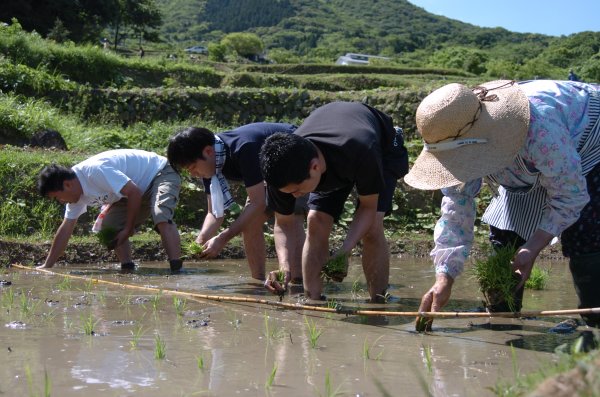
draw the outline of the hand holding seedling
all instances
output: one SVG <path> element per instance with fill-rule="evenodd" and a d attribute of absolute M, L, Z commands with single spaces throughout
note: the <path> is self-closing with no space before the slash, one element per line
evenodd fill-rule
<path fill-rule="evenodd" d="M 454 281 L 451 277 L 444 273 L 436 274 L 436 281 L 429 291 L 426 292 L 422 298 L 419 308 L 419 312 L 435 312 L 439 311 L 448 303 L 451 293 L 452 286 Z M 431 331 L 433 319 L 420 316 L 416 318 L 415 328 L 417 332 Z"/>
<path fill-rule="evenodd" d="M 537 230 L 524 245 L 519 248 L 514 256 L 512 263 L 512 269 L 522 278 L 516 288 L 516 290 L 520 289 L 529 278 L 535 261 L 540 252 L 550 243 L 553 238 L 551 234 L 542 230 Z"/>
<path fill-rule="evenodd" d="M 227 241 L 218 235 L 214 237 L 205 242 L 201 242 L 197 240 L 195 241 L 203 246 L 203 250 L 200 254 L 201 258 L 211 259 L 212 258 L 216 258 L 222 250 L 227 242 Z"/>
<path fill-rule="evenodd" d="M 265 288 L 274 294 L 278 295 L 280 296 L 284 294 L 291 279 L 291 272 L 289 271 L 277 270 L 269 272 L 269 273 L 264 283 Z"/>
<path fill-rule="evenodd" d="M 342 282 L 347 275 L 348 268 L 349 264 L 348 254 L 342 251 L 338 251 L 328 259 L 322 269 L 322 273 L 325 277 L 337 282 Z"/>

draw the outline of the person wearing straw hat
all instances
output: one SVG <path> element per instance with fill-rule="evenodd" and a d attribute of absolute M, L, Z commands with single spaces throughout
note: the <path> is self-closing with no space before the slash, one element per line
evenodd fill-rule
<path fill-rule="evenodd" d="M 316 300 L 322 299 L 322 279 L 321 272 L 330 258 L 338 264 L 336 271 L 326 273 L 333 281 L 342 281 L 347 274 L 348 258 L 355 246 L 362 240 L 362 263 L 371 301 L 384 301 L 389 279 L 389 251 L 384 233 L 383 222 L 384 216 L 391 211 L 394 191 L 398 179 L 405 175 L 408 169 L 408 155 L 403 143 L 401 130 L 394 127 L 391 117 L 376 109 L 360 102 L 332 102 L 318 108 L 311 113 L 293 134 L 274 134 L 265 141 L 260 153 L 261 170 L 267 183 L 268 203 L 274 208 L 276 217 L 291 213 L 294 203 L 298 197 L 309 193 L 308 206 L 307 229 L 302 258 L 302 268 L 305 297 Z M 347 199 L 353 189 L 357 192 L 358 204 L 345 239 L 335 254 L 329 258 L 329 238 L 334 222 L 340 219 Z"/>
<path fill-rule="evenodd" d="M 170 139 L 167 150 L 167 157 L 176 170 L 186 169 L 192 176 L 202 178 L 206 194 L 208 210 L 196 241 L 205 247 L 200 256 L 206 259 L 215 258 L 230 240 L 238 234 L 242 235 L 245 252 L 252 277 L 261 280 L 265 280 L 266 250 L 263 228 L 266 220 L 273 215 L 271 210 L 266 207 L 265 187 L 259 164 L 259 153 L 261 146 L 267 137 L 278 132 L 290 134 L 298 128 L 293 124 L 260 122 L 247 124 L 234 129 L 216 134 L 206 128 L 196 127 L 189 127 L 177 133 Z M 294 212 L 289 217 L 281 218 L 274 224 L 275 247 L 278 254 L 281 270 L 285 273 L 286 282 L 301 283 L 301 254 L 304 237 L 304 220 L 306 212 L 306 201 L 299 200 Z M 235 220 L 221 230 L 225 217 L 225 212 L 234 202 L 229 185 L 230 181 L 243 182 L 247 196 L 245 206 Z M 298 237 L 291 239 L 281 239 L 280 225 L 288 221 Z"/>
<path fill-rule="evenodd" d="M 598 118 L 600 111 L 600 86 L 568 81 L 537 80 L 528 82 L 491 81 L 471 89 L 461 84 L 449 84 L 434 91 L 421 102 L 416 113 L 417 128 L 424 141 L 424 148 L 405 178 L 407 184 L 416 188 L 429 190 L 442 189 L 441 215 L 434 230 L 435 247 L 431 252 L 436 271 L 436 282 L 422 297 L 419 311 L 440 311 L 449 300 L 454 279 L 461 273 L 472 244 L 475 215 L 475 198 L 484 181 L 496 192 L 482 219 L 490 225 L 490 240 L 495 247 L 513 244 L 517 247 L 511 266 L 520 280 L 515 292 L 516 311 L 520 311 L 523 286 L 540 251 L 556 237 L 561 236 L 563 254 L 567 257 L 581 308 L 600 307 L 600 295 L 595 290 L 600 280 L 600 137 Z M 600 315 L 584 316 L 588 326 L 600 326 Z"/>

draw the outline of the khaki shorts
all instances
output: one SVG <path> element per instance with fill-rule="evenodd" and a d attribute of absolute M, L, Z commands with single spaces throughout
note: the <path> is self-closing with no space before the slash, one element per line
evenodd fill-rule
<path fill-rule="evenodd" d="M 141 207 L 136 219 L 135 224 L 136 229 L 151 216 L 153 221 L 154 225 L 165 222 L 169 223 L 173 223 L 174 214 L 181 186 L 181 179 L 179 174 L 168 164 L 155 176 L 149 187 L 142 197 Z M 127 217 L 127 199 L 124 198 L 111 205 L 102 224 L 103 228 L 109 226 L 121 231 L 125 225 Z"/>

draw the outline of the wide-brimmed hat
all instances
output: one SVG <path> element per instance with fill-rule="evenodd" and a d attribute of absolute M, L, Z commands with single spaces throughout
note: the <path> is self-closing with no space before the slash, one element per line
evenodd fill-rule
<path fill-rule="evenodd" d="M 460 84 L 449 84 L 434 91 L 421 102 L 416 113 L 416 122 L 417 128 L 425 143 L 423 150 L 404 179 L 407 184 L 419 189 L 432 190 L 456 185 L 488 175 L 509 165 L 523 146 L 528 131 L 530 114 L 528 98 L 514 81 L 499 80 L 485 83 L 472 89 Z"/>

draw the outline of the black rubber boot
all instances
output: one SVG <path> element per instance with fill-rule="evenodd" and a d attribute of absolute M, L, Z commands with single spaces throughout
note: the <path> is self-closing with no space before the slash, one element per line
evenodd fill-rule
<path fill-rule="evenodd" d="M 169 261 L 171 273 L 175 274 L 180 272 L 181 268 L 182 268 L 183 262 L 181 259 L 174 259 Z"/>
<path fill-rule="evenodd" d="M 128 271 L 135 270 L 135 263 L 133 262 L 127 262 L 125 263 L 121 263 L 121 270 Z"/>

